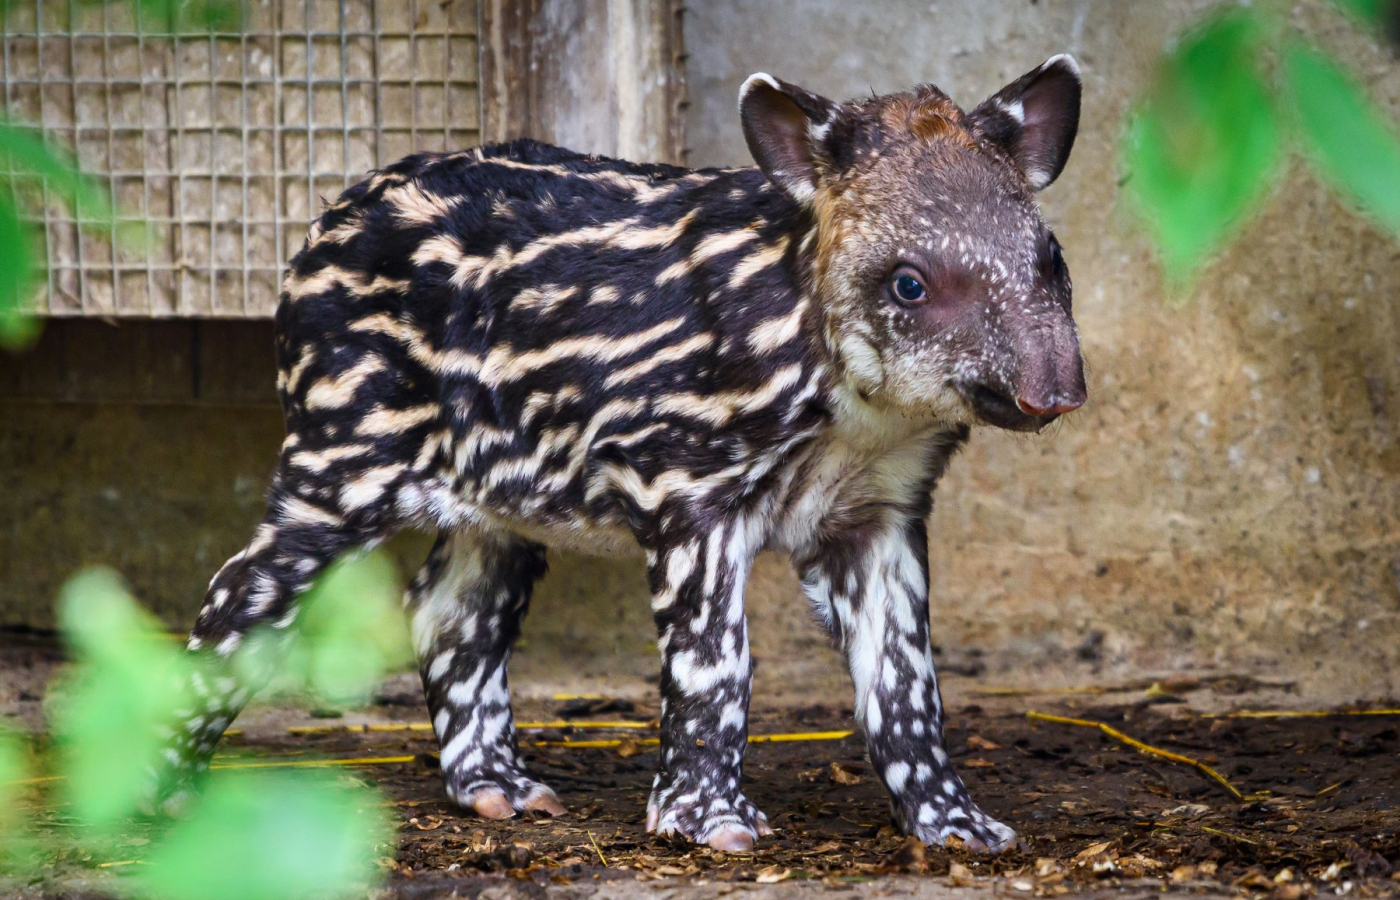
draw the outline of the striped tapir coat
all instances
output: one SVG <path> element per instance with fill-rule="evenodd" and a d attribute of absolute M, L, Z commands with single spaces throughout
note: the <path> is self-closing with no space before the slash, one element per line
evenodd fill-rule
<path fill-rule="evenodd" d="M 663 663 L 660 767 L 648 806 L 647 827 L 726 849 L 748 848 L 769 826 L 740 790 L 751 672 L 742 589 L 756 553 L 769 548 L 791 556 L 821 620 L 848 655 L 859 721 L 900 825 L 929 843 L 956 836 L 978 849 L 1006 848 L 1015 834 L 973 805 L 942 747 L 942 710 L 930 652 L 926 523 L 934 484 L 975 423 L 1033 431 L 1085 399 L 1065 262 L 1032 197 L 1062 170 L 1078 125 L 1079 71 L 1069 57 L 1055 57 L 967 114 L 932 87 L 840 105 L 762 74 L 748 80 L 739 99 L 743 129 L 758 168 L 695 170 L 602 159 L 528 141 L 404 159 L 349 190 L 319 217 L 292 263 L 276 317 L 278 382 L 288 428 L 264 519 L 251 542 L 214 577 L 189 645 L 213 660 L 226 658 L 254 626 L 285 627 L 296 615 L 296 598 L 334 558 L 409 526 L 436 529 L 441 535 L 406 597 L 448 793 L 459 805 L 496 818 L 521 810 L 564 811 L 554 794 L 521 767 L 511 717 L 505 665 L 549 546 L 599 553 L 637 552 L 647 565 Z M 165 792 L 179 798 L 248 693 L 218 677 L 197 680 L 202 703 L 179 736 Z"/>

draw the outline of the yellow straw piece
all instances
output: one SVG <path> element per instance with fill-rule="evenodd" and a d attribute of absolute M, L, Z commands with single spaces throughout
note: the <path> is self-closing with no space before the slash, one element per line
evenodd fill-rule
<path fill-rule="evenodd" d="M 1253 845 L 1258 846 L 1260 842 L 1204 825 L 1200 829 L 1208 833 L 1215 834 L 1233 840 Z"/>
<path fill-rule="evenodd" d="M 64 780 L 65 776 L 53 775 L 48 776 L 39 776 L 20 779 L 4 783 L 4 786 L 19 786 L 46 783 L 57 781 Z"/>
<path fill-rule="evenodd" d="M 415 761 L 416 756 L 397 756 L 391 757 L 341 758 L 292 760 L 259 760 L 240 762 L 212 764 L 210 769 L 223 770 L 281 768 L 307 768 L 339 766 L 408 764 Z"/>
<path fill-rule="evenodd" d="M 318 726 L 293 726 L 287 728 L 287 733 L 297 735 L 345 733 L 424 732 L 432 731 L 432 724 L 427 722 L 410 723 Z M 655 728 L 654 723 L 637 721 L 577 721 L 556 720 L 517 723 L 516 730 L 560 729 L 564 728 L 629 730 Z"/>
<path fill-rule="evenodd" d="M 573 728 L 582 729 L 655 730 L 659 727 L 656 722 L 644 721 L 578 721 L 557 720 L 553 721 L 529 722 L 516 724 L 517 730 L 532 730 Z"/>
<path fill-rule="evenodd" d="M 1381 709 L 1343 710 L 1303 710 L 1299 711 L 1281 710 L 1241 710 L 1230 712 L 1201 714 L 1200 718 L 1248 718 L 1269 719 L 1314 718 L 1354 716 L 1400 716 L 1400 709 Z"/>
<path fill-rule="evenodd" d="M 287 733 L 294 735 L 311 735 L 345 733 L 370 733 L 416 731 L 432 731 L 431 723 L 340 725 L 334 726 L 291 726 L 286 729 Z"/>
<path fill-rule="evenodd" d="M 750 743 L 841 740 L 853 735 L 855 731 L 847 730 L 840 730 L 836 731 L 814 732 L 749 736 Z"/>
<path fill-rule="evenodd" d="M 597 842 L 592 832 L 588 831 L 587 833 L 591 843 L 601 862 L 604 867 L 607 868 L 609 864 Z"/>
<path fill-rule="evenodd" d="M 625 741 L 618 739 L 605 739 L 603 740 L 563 741 L 534 741 L 529 743 L 533 746 L 550 747 L 568 747 L 582 749 L 594 749 L 613 748 L 621 746 Z M 645 738 L 643 739 L 633 739 L 628 742 L 638 745 L 659 745 L 660 741 L 658 738 Z"/>
<path fill-rule="evenodd" d="M 418 756 L 401 756 L 301 759 L 260 759 L 232 762 L 214 763 L 209 767 L 214 770 L 223 770 L 393 765 L 414 763 Z M 527 741 L 528 746 L 565 747 L 580 749 L 603 749 L 620 747 L 625 742 L 637 745 L 659 745 L 659 738 L 621 739 L 570 741 Z M 752 735 L 747 739 L 751 743 L 842 740 L 855 732 L 837 731 Z M 4 786 L 32 784 L 64 780 L 64 776 L 53 775 L 6 782 Z"/>
<path fill-rule="evenodd" d="M 765 735 L 752 735 L 748 737 L 748 743 L 761 743 L 840 740 L 852 736 L 854 731 L 837 731 L 792 733 Z M 583 749 L 602 749 L 619 747 L 625 743 L 630 743 L 641 746 L 660 744 L 659 738 L 648 738 L 638 739 L 608 739 L 573 741 L 533 741 L 530 745 L 537 746 L 569 747 Z"/>
<path fill-rule="evenodd" d="M 972 688 L 972 694 L 983 696 L 1015 697 L 1041 695 L 1098 695 L 1111 692 L 1125 692 L 1133 689 L 1129 687 L 1113 687 L 1093 686 L 1058 688 L 1046 688 L 1003 686 L 981 686 Z"/>
<path fill-rule="evenodd" d="M 1096 729 L 1112 738 L 1128 745 L 1145 754 L 1190 766 L 1218 783 L 1238 801 L 1245 801 L 1245 796 L 1222 775 L 1214 769 L 1204 763 L 1189 757 L 1154 747 L 1131 737 L 1104 723 L 1088 720 L 1052 715 L 1032 710 L 1025 713 L 1029 719 Z"/>

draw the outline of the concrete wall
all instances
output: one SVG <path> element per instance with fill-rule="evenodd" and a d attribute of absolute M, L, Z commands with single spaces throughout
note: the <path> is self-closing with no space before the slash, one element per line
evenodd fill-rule
<path fill-rule="evenodd" d="M 967 0 L 963 2 L 710 0 L 692 5 L 688 23 L 692 163 L 741 163 L 747 158 L 733 106 L 739 85 L 753 71 L 766 71 L 838 99 L 934 81 L 967 108 L 1051 54 L 1070 51 L 1083 63 L 1086 89 L 1081 131 L 1066 174 L 1042 196 L 1074 274 L 1076 312 L 1090 369 L 1090 404 L 1048 435 L 1029 440 L 989 432 L 978 434 L 940 491 L 933 529 L 935 636 L 999 649 L 1002 664 L 1042 666 L 1102 632 L 1105 660 L 1152 667 L 1260 668 L 1342 698 L 1400 692 L 1400 253 L 1400 246 L 1343 209 L 1296 164 L 1261 220 L 1252 224 L 1184 304 L 1164 297 L 1148 248 L 1134 231 L 1121 199 L 1114 145 L 1129 99 L 1142 89 L 1161 50 L 1209 3 L 1154 0 Z M 1294 23 L 1355 66 L 1390 115 L 1400 118 L 1400 68 L 1390 54 L 1319 0 L 1294 5 Z"/>
<path fill-rule="evenodd" d="M 1128 98 L 1141 87 L 1162 45 L 1205 4 L 1112 0 L 933 3 L 709 1 L 691 4 L 687 22 L 693 163 L 746 161 L 733 105 L 739 83 L 761 69 L 838 97 L 933 80 L 968 105 L 1056 51 L 1073 51 L 1085 67 L 1084 125 L 1069 169 L 1043 199 L 1075 273 L 1077 311 L 1090 364 L 1090 406 L 1035 440 L 979 432 L 940 491 L 933 532 L 935 639 L 953 661 L 973 647 L 997 682 L 1104 680 L 1138 668 L 1247 671 L 1300 681 L 1316 695 L 1343 699 L 1400 693 L 1400 250 L 1396 244 L 1334 203 L 1320 186 L 1297 170 L 1186 304 L 1164 298 L 1147 248 L 1132 230 L 1119 201 L 1113 144 Z M 64 575 L 83 562 L 114 564 L 174 626 L 189 624 L 209 575 L 248 538 L 281 433 L 264 333 L 237 333 L 210 322 L 189 348 L 130 325 L 80 337 L 58 326 L 38 354 L 0 365 L 0 622 L 50 623 L 49 603 Z M 636 564 L 558 556 L 536 599 L 516 680 L 539 687 L 655 671 L 645 585 Z M 749 588 L 760 691 L 800 697 L 807 684 L 841 680 L 838 662 L 809 620 L 795 581 L 779 560 L 763 559 Z M 1297 13 L 1310 32 L 1346 53 L 1393 115 L 1400 111 L 1400 69 L 1316 0 Z M 424 548 L 412 540 L 396 545 L 409 572 Z"/>

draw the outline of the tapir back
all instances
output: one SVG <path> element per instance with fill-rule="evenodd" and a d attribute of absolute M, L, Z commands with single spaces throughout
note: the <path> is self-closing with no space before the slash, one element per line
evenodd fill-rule
<path fill-rule="evenodd" d="M 802 293 L 804 217 L 755 170 L 690 170 L 583 156 L 530 141 L 453 154 L 413 156 L 348 190 L 315 224 L 286 282 L 277 318 L 280 379 L 289 432 L 315 444 L 331 426 L 330 444 L 354 434 L 371 453 L 418 476 L 451 477 L 450 491 L 474 513 L 562 520 L 584 512 L 601 521 L 633 520 L 661 495 L 641 488 L 690 482 L 733 487 L 812 424 L 812 412 L 791 414 L 795 394 L 814 397 L 822 365 L 814 350 L 815 310 Z"/>

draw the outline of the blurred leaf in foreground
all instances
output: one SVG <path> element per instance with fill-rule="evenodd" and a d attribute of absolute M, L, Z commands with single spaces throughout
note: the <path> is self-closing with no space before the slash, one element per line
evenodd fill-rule
<path fill-rule="evenodd" d="M 204 32 L 231 32 L 241 30 L 244 18 L 244 3 L 240 0 L 130 0 L 131 6 L 141 19 L 147 34 L 180 34 Z M 109 2 L 109 0 L 84 0 L 91 3 Z"/>
<path fill-rule="evenodd" d="M 1392 43 L 1400 43 L 1400 0 L 1332 0 L 1335 4 L 1348 13 L 1370 25 L 1380 29 Z"/>
<path fill-rule="evenodd" d="M 16 200 L 33 196 L 35 205 L 43 202 L 39 186 L 71 206 L 82 221 L 90 226 L 108 226 L 112 223 L 113 211 L 108 195 L 98 184 L 82 175 L 69 157 L 45 144 L 36 129 L 0 121 L 0 170 L 11 174 L 0 176 L 0 348 L 17 349 L 29 345 L 37 336 L 40 324 L 27 313 L 37 279 L 42 270 L 36 226 L 22 220 Z"/>
<path fill-rule="evenodd" d="M 84 221 L 105 224 L 111 222 L 113 210 L 106 188 L 79 172 L 75 161 L 69 155 L 46 144 L 36 128 L 13 123 L 0 122 L 0 155 L 6 170 L 19 173 L 15 179 L 20 187 L 33 179 L 42 179 L 49 190 L 74 207 Z"/>
<path fill-rule="evenodd" d="M 32 227 L 22 221 L 16 208 L 5 197 L 0 197 L 0 348 L 19 349 L 30 345 L 36 338 L 40 329 L 37 321 L 25 312 L 36 285 L 38 270 Z"/>
<path fill-rule="evenodd" d="M 373 792 L 344 784 L 325 772 L 215 771 L 202 795 L 168 838 L 153 848 L 139 877 L 143 896 L 164 900 L 323 900 L 362 893 L 377 879 L 378 846 L 391 838 L 388 821 Z"/>
<path fill-rule="evenodd" d="M 29 826 L 29 817 L 19 808 L 23 799 L 23 786 L 17 783 L 29 775 L 26 756 L 19 737 L 0 729 L 0 873 L 13 873 L 24 874 L 33 870 L 38 861 L 37 844 Z"/>
<path fill-rule="evenodd" d="M 331 704 L 350 705 L 366 701 L 371 690 L 384 676 L 409 664 L 413 657 L 401 606 L 402 584 L 393 562 L 381 551 L 347 556 L 328 569 L 301 600 L 301 610 L 287 642 L 269 640 L 271 629 L 265 629 L 248 642 L 254 672 L 276 670 L 290 674 L 317 697 Z M 256 683 L 256 673 L 247 679 Z"/>
<path fill-rule="evenodd" d="M 171 726 L 181 712 L 188 715 L 188 685 L 192 670 L 191 660 L 156 621 L 130 597 L 115 574 L 104 570 L 90 570 L 72 578 L 60 593 L 60 626 L 77 662 L 55 706 L 55 732 L 62 746 L 63 790 L 77 817 L 98 827 L 112 825 L 137 810 L 171 733 Z"/>
<path fill-rule="evenodd" d="M 1123 160 L 1137 208 L 1154 238 L 1168 276 L 1177 282 L 1187 280 L 1203 262 L 1258 205 L 1281 161 L 1279 128 L 1273 100 L 1260 73 L 1261 21 L 1249 10 L 1235 10 L 1215 16 L 1187 36 L 1165 62 L 1151 90 L 1130 116 Z"/>
<path fill-rule="evenodd" d="M 1371 104 L 1364 91 L 1337 64 L 1310 47 L 1294 42 L 1286 48 L 1283 58 L 1284 77 L 1293 106 L 1304 147 L 1317 169 L 1347 198 L 1400 237 L 1400 142 L 1383 114 Z"/>

